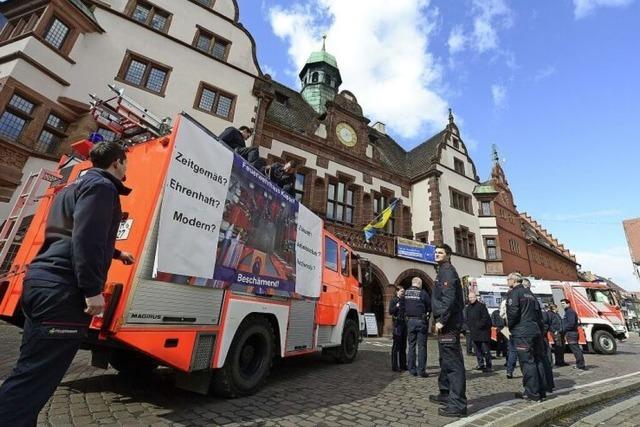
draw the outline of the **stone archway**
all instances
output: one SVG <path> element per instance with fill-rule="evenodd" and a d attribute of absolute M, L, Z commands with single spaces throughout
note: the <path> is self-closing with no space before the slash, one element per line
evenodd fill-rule
<path fill-rule="evenodd" d="M 379 335 L 385 335 L 387 324 L 390 324 L 390 318 L 387 313 L 388 298 L 386 294 L 387 289 L 390 287 L 388 279 L 382 270 L 374 264 L 370 263 L 372 271 L 372 282 L 363 288 L 363 312 L 371 312 L 375 314 L 378 326 Z"/>
<path fill-rule="evenodd" d="M 393 286 L 396 287 L 400 286 L 406 289 L 411 286 L 411 281 L 414 277 L 418 277 L 422 279 L 423 283 L 423 287 L 431 294 L 434 286 L 433 280 L 428 274 L 421 270 L 417 269 L 408 269 L 401 273 L 396 280 Z"/>

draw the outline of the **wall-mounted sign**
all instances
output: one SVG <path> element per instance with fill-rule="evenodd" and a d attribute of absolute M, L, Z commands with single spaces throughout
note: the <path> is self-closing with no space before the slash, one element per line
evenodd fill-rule
<path fill-rule="evenodd" d="M 400 257 L 426 263 L 435 264 L 435 246 L 420 242 L 399 237 L 397 237 L 396 252 L 397 256 Z"/>

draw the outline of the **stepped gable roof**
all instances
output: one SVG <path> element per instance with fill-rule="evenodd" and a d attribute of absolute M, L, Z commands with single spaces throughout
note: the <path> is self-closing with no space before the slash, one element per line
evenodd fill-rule
<path fill-rule="evenodd" d="M 564 257 L 572 262 L 577 264 L 575 256 L 567 249 L 534 219 L 526 213 L 519 214 L 523 221 L 523 225 L 526 237 L 551 250 Z"/>
<path fill-rule="evenodd" d="M 433 168 L 431 159 L 437 154 L 439 144 L 445 142 L 445 135 L 449 130 L 445 129 L 426 140 L 408 152 L 403 148 L 390 136 L 380 132 L 369 126 L 369 134 L 376 141 L 372 143 L 379 153 L 382 164 L 391 171 L 411 179 Z M 312 132 L 309 126 L 315 122 L 320 122 L 322 118 L 304 99 L 300 93 L 282 84 L 272 80 L 273 88 L 277 96 L 271 103 L 265 115 L 268 120 L 298 133 Z"/>

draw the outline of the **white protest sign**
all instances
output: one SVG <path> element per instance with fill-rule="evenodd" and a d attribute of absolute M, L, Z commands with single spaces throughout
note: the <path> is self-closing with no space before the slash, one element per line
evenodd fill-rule
<path fill-rule="evenodd" d="M 298 220 L 296 238 L 296 292 L 302 295 L 310 297 L 320 297 L 322 274 L 322 258 L 320 250 L 322 243 L 322 233 L 323 227 L 322 220 L 303 205 L 299 203 L 298 214 Z"/>
<path fill-rule="evenodd" d="M 157 271 L 180 275 L 204 278 L 213 278 L 220 226 L 225 205 L 233 159 L 233 153 L 187 118 L 182 115 L 179 122 L 171 161 L 165 182 L 159 225 L 157 261 Z"/>

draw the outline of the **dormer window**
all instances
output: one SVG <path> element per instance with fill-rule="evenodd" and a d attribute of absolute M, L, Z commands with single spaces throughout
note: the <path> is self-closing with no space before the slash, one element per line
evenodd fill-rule
<path fill-rule="evenodd" d="M 277 91 L 275 92 L 276 100 L 277 102 L 281 104 L 286 105 L 288 100 L 288 97 L 284 94 L 281 92 Z"/>

